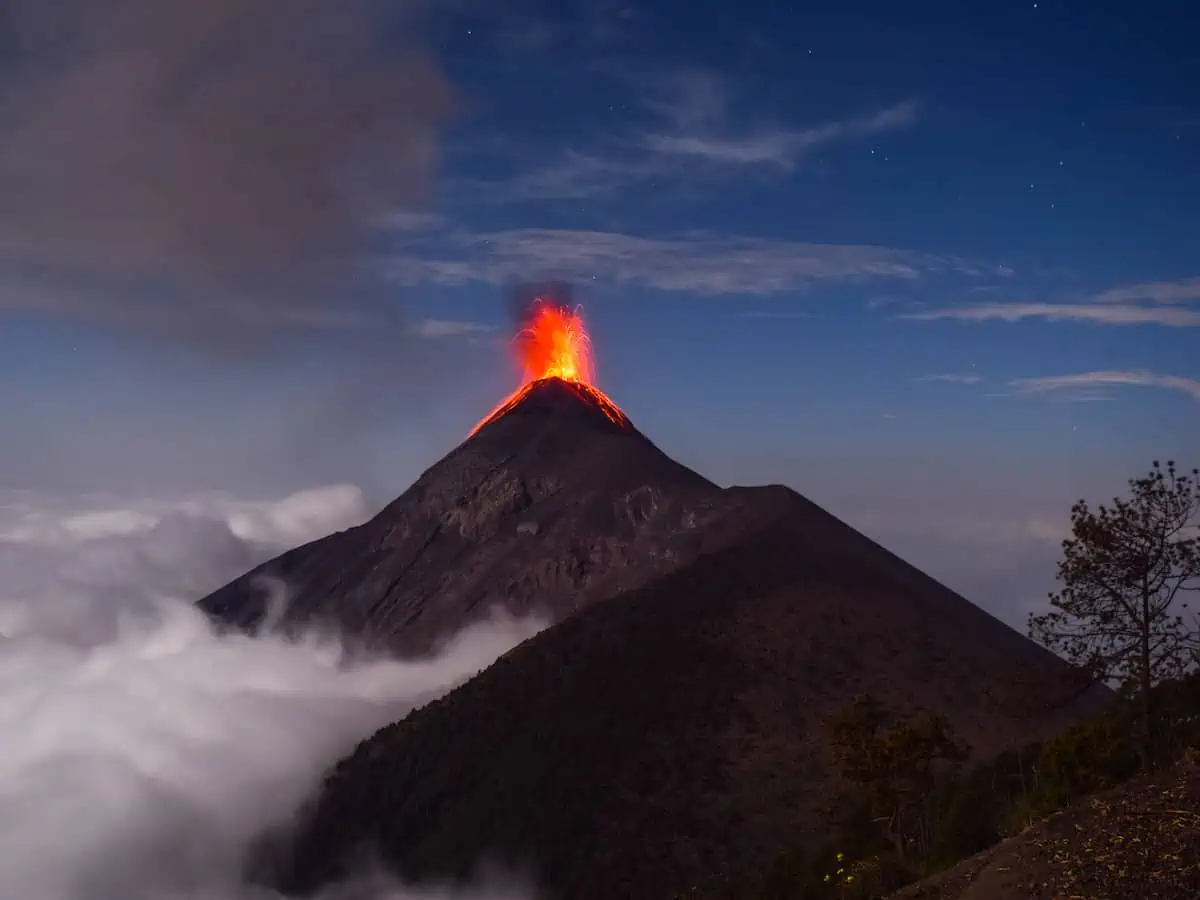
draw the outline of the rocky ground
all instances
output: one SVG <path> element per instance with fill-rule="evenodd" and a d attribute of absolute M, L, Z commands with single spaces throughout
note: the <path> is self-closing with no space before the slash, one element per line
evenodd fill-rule
<path fill-rule="evenodd" d="M 941 874 L 900 891 L 889 900 L 1197 900 L 1200 896 L 1200 758 L 1194 756 L 1166 771 L 1138 779 L 1069 808 Z"/>

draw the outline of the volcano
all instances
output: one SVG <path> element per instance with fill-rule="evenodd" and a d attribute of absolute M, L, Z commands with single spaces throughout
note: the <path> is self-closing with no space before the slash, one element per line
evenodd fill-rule
<path fill-rule="evenodd" d="M 275 882 L 289 892 L 307 892 L 342 876 L 360 853 L 372 854 L 409 879 L 466 877 L 482 859 L 533 869 L 549 898 L 661 898 L 756 871 L 783 850 L 820 841 L 829 825 L 823 810 L 841 787 L 831 768 L 821 721 L 860 692 L 871 692 L 895 715 L 924 710 L 944 715 L 981 758 L 1045 734 L 1080 714 L 1092 701 L 1048 702 L 1067 695 L 1077 673 L 1054 656 L 785 486 L 721 488 L 663 454 L 579 367 L 554 369 L 553 354 L 542 354 L 543 366 L 527 368 L 520 385 L 453 450 L 370 522 L 286 553 L 201 601 L 210 614 L 231 625 L 252 627 L 267 615 L 263 575 L 285 579 L 293 594 L 285 622 L 325 621 L 395 653 L 424 653 L 494 607 L 544 615 L 554 624 L 449 695 L 376 734 L 335 768 Z M 554 332 L 562 339 L 571 319 L 560 311 Z"/>
<path fill-rule="evenodd" d="M 533 382 L 516 403 L 423 474 L 412 487 L 367 523 L 287 552 L 200 601 L 203 608 L 223 622 L 251 628 L 266 618 L 270 579 L 283 579 L 291 592 L 284 623 L 299 625 L 324 624 L 372 644 L 405 654 L 423 654 L 472 621 L 499 607 L 515 615 L 540 614 L 555 622 L 603 598 L 640 585 L 721 545 L 754 510 L 664 454 L 623 418 L 615 422 L 606 407 L 578 385 L 555 377 Z"/>
<path fill-rule="evenodd" d="M 425 654 L 463 627 L 499 608 L 516 615 L 539 614 L 556 622 L 602 599 L 640 586 L 734 540 L 760 514 L 748 495 L 725 491 L 663 454 L 595 384 L 590 345 L 579 312 L 539 301 L 513 343 L 522 371 L 522 384 L 471 431 L 466 441 L 428 470 L 406 492 L 367 523 L 295 549 L 255 569 L 200 601 L 201 607 L 221 622 L 250 630 L 268 619 L 272 583 L 285 582 L 289 593 L 283 626 L 325 625 L 368 645 L 404 654 Z"/>

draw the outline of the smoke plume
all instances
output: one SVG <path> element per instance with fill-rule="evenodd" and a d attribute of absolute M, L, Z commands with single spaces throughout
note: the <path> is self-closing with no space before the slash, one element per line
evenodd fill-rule
<path fill-rule="evenodd" d="M 93 498 L 82 502 L 9 492 L 0 496 L 0 882 L 5 896 L 60 900 L 265 900 L 275 895 L 242 880 L 249 855 L 265 830 L 285 826 L 301 804 L 315 792 L 326 768 L 379 727 L 470 677 L 539 628 L 537 623 L 497 619 L 460 635 L 431 661 L 351 660 L 336 641 L 314 637 L 298 642 L 217 634 L 189 601 L 262 556 L 362 518 L 361 497 L 350 487 L 311 491 L 277 503 L 247 503 L 219 497 L 192 498 L 173 503 L 123 503 Z M 363 872 L 354 883 L 331 887 L 323 897 L 361 900 L 510 899 L 530 896 L 506 883 L 465 892 L 412 890 L 377 872 Z"/>
<path fill-rule="evenodd" d="M 291 0 L 105 0 L 0 0 L 0 258 L 8 272 L 0 307 L 94 318 L 230 343 L 283 326 L 355 328 L 384 304 L 351 270 L 348 259 L 383 215 L 419 206 L 428 195 L 437 163 L 439 135 L 453 109 L 453 92 L 418 36 L 418 2 Z"/>

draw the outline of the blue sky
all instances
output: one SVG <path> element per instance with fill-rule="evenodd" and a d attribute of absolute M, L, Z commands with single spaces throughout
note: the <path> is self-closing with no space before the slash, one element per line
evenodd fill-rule
<path fill-rule="evenodd" d="M 171 158 L 182 142 L 153 143 L 152 162 L 84 173 L 116 191 L 91 207 L 43 188 L 84 170 L 69 152 L 42 169 L 46 114 L 0 121 L 40 152 L 0 154 L 0 184 L 39 184 L 41 217 L 0 218 L 7 284 L 0 284 L 0 459 L 11 486 L 63 490 L 221 489 L 261 494 L 332 481 L 356 481 L 386 499 L 456 443 L 512 384 L 503 291 L 514 280 L 559 277 L 573 281 L 595 338 L 601 384 L 664 449 L 724 483 L 785 481 L 1012 621 L 1044 596 L 1070 503 L 1082 494 L 1105 500 L 1159 456 L 1195 465 L 1200 432 L 1200 71 L 1187 4 L 1039 3 L 980 4 L 849 2 L 827 5 L 522 0 L 499 11 L 462 0 L 423 24 L 418 84 L 400 105 L 425 130 L 410 150 L 423 190 L 398 194 L 350 248 L 358 276 L 311 293 L 275 291 L 269 306 L 243 283 L 217 307 L 190 279 L 191 267 L 147 264 L 161 238 L 164 259 L 193 264 L 199 257 L 166 222 L 239 235 L 233 247 L 311 213 L 309 204 L 228 228 L 239 205 L 172 203 L 168 213 L 142 195 L 135 173 L 168 158 L 153 198 L 182 190 L 202 156 Z M 287 340 L 236 348 L 195 339 L 195 323 L 266 312 Z M 94 157 L 124 162 L 140 154 L 65 103 L 44 105 L 93 132 Z M 124 133 L 152 135 L 145 109 L 122 106 L 119 81 L 99 87 Z M 414 26 L 403 21 L 387 46 L 410 54 Z M 360 96 L 330 91 L 322 122 Z M 77 248 L 126 238 L 98 263 Z M 401 314 L 403 336 L 371 323 L 379 312 Z M 184 317 L 179 284 L 199 298 Z M 45 240 L 31 251 L 20 242 L 30 229 Z M 50 99 L 70 97 L 58 83 L 45 86 Z"/>

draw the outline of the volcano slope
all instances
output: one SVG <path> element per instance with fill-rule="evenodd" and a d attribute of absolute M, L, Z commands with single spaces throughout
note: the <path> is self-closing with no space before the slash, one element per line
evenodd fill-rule
<path fill-rule="evenodd" d="M 1195 900 L 1200 897 L 1200 756 L 1193 754 L 1168 769 L 1147 774 L 1060 811 L 1006 841 L 939 874 L 899 891 L 889 900 L 1055 900 L 1059 898 L 1128 898 L 1132 900 Z"/>
<path fill-rule="evenodd" d="M 839 786 L 830 769 L 820 720 L 862 691 L 872 692 L 897 714 L 923 708 L 945 715 L 981 757 L 1036 736 L 1079 711 L 1043 704 L 1073 679 L 1066 664 L 786 488 L 730 488 L 734 506 L 758 510 L 757 523 L 734 541 L 653 582 L 589 607 L 519 646 L 464 686 L 371 737 L 335 769 L 302 828 L 280 886 L 301 894 L 337 877 L 361 855 L 380 860 L 411 879 L 467 876 L 482 859 L 533 870 L 550 898 L 661 898 L 756 871 L 785 848 L 818 842 L 828 824 L 821 810 Z M 1006 715 L 990 699 L 1028 692 L 1009 706 Z"/>
<path fill-rule="evenodd" d="M 499 607 L 517 615 L 538 613 L 555 622 L 606 597 L 641 585 L 731 541 L 754 524 L 760 513 L 745 497 L 728 493 L 665 455 L 627 421 L 615 422 L 591 391 L 553 377 L 534 384 L 517 405 L 484 427 L 423 474 L 411 488 L 366 523 L 295 549 L 255 569 L 200 601 L 201 607 L 224 624 L 252 629 L 267 619 L 270 578 L 283 580 L 290 594 L 283 625 L 330 624 L 341 634 L 409 656 L 426 653 L 464 626 Z"/>

